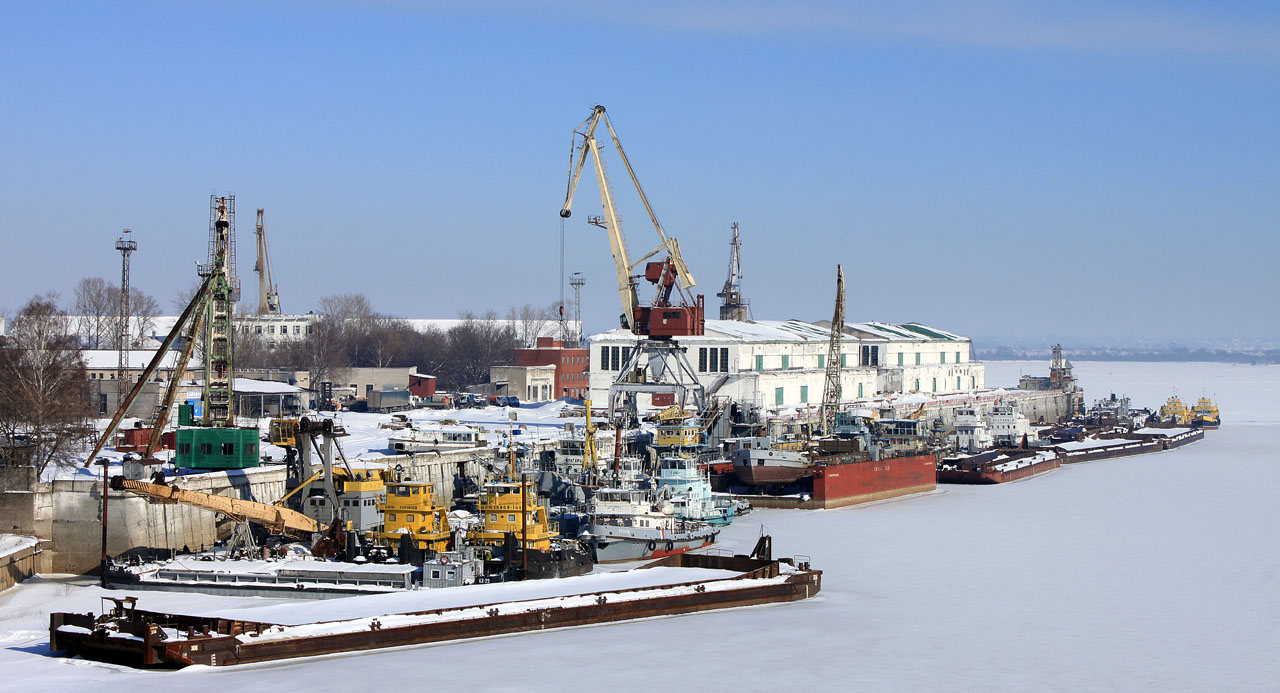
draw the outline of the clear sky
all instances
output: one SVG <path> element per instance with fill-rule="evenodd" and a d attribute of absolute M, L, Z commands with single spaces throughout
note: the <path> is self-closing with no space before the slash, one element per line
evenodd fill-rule
<path fill-rule="evenodd" d="M 4 240 L 0 306 L 12 311 L 35 292 L 70 290 L 85 275 L 119 280 L 114 240 L 124 226 L 135 230 L 134 283 L 168 307 L 205 253 L 209 193 L 236 192 L 244 307 L 257 305 L 252 250 L 254 208 L 263 207 L 285 312 L 312 310 L 322 295 L 359 290 L 384 312 L 407 317 L 440 317 L 558 299 L 558 244 L 571 132 L 597 102 L 605 105 L 664 225 L 676 237 L 712 309 L 726 273 L 730 222 L 741 224 L 746 293 L 757 319 L 829 319 L 837 261 L 846 266 L 850 320 L 919 321 L 977 337 L 1038 342 L 1280 340 L 1277 222 L 1280 213 L 1280 6 L 1269 2 L 707 2 L 297 1 L 9 3 L 0 29 L 0 227 Z M 619 310 L 606 238 L 585 221 L 601 204 L 588 176 L 565 228 L 567 271 L 587 274 L 582 308 L 589 332 L 612 328 Z M 656 240 L 616 158 L 610 168 L 632 253 L 652 249 Z"/>

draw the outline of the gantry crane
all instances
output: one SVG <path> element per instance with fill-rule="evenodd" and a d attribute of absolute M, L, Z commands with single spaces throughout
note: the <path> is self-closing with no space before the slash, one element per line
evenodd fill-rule
<path fill-rule="evenodd" d="M 835 419 L 841 398 L 842 340 L 845 319 L 844 314 L 845 301 L 844 278 L 841 264 L 837 266 L 837 288 L 833 318 L 830 327 L 829 346 L 827 355 L 822 410 L 822 432 L 828 435 L 834 433 Z"/>
<path fill-rule="evenodd" d="M 677 240 L 665 233 L 629 161 L 603 106 L 596 105 L 590 116 L 575 129 L 572 138 L 571 168 L 561 218 L 569 218 L 575 193 L 588 155 L 592 159 L 603 208 L 603 217 L 589 217 L 588 222 L 608 232 L 622 311 L 620 324 L 640 338 L 610 389 L 610 409 L 614 416 L 629 415 L 632 422 L 637 422 L 635 396 L 641 393 L 676 395 L 682 408 L 691 397 L 700 410 L 705 402 L 705 391 L 682 348 L 672 338 L 704 334 L 705 323 L 703 295 L 692 297 L 687 293 L 696 283 L 681 256 Z M 596 132 L 602 121 L 651 220 L 661 244 L 634 263 L 629 258 Z M 636 285 L 641 276 L 656 286 L 654 296 L 649 306 L 641 306 Z M 664 253 L 666 257 L 653 261 L 649 259 Z M 643 273 L 635 272 L 644 263 Z"/>
<path fill-rule="evenodd" d="M 279 315 L 281 311 L 277 286 L 274 282 L 270 262 L 264 223 L 264 209 L 259 208 L 257 212 L 255 231 L 257 246 L 257 258 L 254 270 L 258 275 L 259 287 L 259 302 L 257 310 L 257 315 Z"/>

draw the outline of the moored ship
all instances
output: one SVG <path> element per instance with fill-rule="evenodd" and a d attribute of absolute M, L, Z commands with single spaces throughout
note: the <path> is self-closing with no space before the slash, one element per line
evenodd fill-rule
<path fill-rule="evenodd" d="M 719 530 L 706 523 L 685 521 L 668 512 L 655 508 L 645 492 L 637 489 L 603 488 L 597 490 L 590 507 L 590 521 L 581 539 L 592 547 L 597 563 L 608 563 L 659 558 L 685 552 L 710 545 L 716 541 Z"/>
<path fill-rule="evenodd" d="M 838 413 L 836 420 L 836 435 L 814 441 L 814 446 L 805 456 L 807 464 L 802 474 L 793 484 L 757 485 L 758 494 L 747 496 L 753 506 L 808 509 L 841 507 L 936 490 L 938 455 L 928 446 L 928 433 L 923 422 L 913 419 L 885 419 L 875 422 L 867 410 Z"/>
<path fill-rule="evenodd" d="M 1216 405 L 1213 401 L 1205 397 L 1201 397 L 1191 411 L 1192 422 L 1192 426 L 1204 429 L 1217 429 L 1220 425 L 1220 420 L 1219 411 Z"/>

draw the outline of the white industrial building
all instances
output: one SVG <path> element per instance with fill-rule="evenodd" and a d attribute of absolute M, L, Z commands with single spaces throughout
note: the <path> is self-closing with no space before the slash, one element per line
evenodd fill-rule
<path fill-rule="evenodd" d="M 771 409 L 818 406 L 822 401 L 829 341 L 829 323 L 810 323 L 797 320 L 744 322 L 728 320 L 706 320 L 704 335 L 677 338 L 708 394 Z M 882 393 L 943 393 L 966 392 L 985 388 L 985 366 L 972 360 L 970 339 L 916 323 L 897 325 L 868 322 L 846 324 L 842 340 L 841 383 L 844 401 L 874 397 Z M 590 384 L 592 400 L 607 403 L 609 390 L 638 338 L 628 330 L 618 329 L 592 336 L 590 343 Z M 649 398 L 641 396 L 641 406 L 650 405 Z"/>

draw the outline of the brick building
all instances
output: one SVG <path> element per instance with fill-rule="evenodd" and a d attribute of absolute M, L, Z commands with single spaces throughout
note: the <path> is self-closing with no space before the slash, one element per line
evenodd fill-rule
<path fill-rule="evenodd" d="M 555 398 L 562 397 L 583 398 L 588 394 L 589 386 L 590 349 L 565 346 L 562 340 L 546 337 L 537 337 L 536 347 L 516 349 L 514 356 L 516 366 L 555 366 L 555 374 L 553 388 Z"/>

